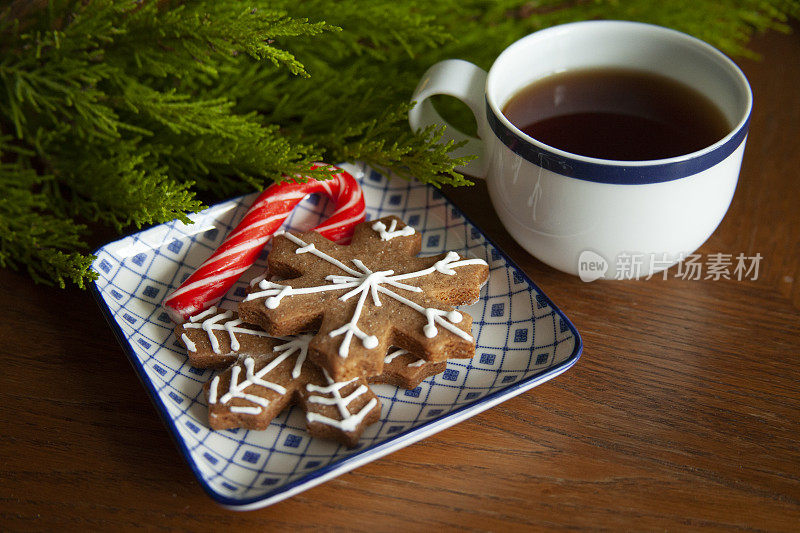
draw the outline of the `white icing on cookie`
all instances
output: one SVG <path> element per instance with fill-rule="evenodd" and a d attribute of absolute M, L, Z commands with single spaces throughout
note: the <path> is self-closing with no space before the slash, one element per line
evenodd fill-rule
<path fill-rule="evenodd" d="M 402 349 L 398 349 L 388 354 L 387 355 L 384 360 L 384 364 L 390 364 L 395 358 L 405 354 L 410 353 L 406 350 Z M 426 359 L 418 359 L 418 360 L 407 365 L 409 367 L 420 367 L 426 363 Z"/>
<path fill-rule="evenodd" d="M 423 292 L 422 288 L 406 284 L 400 281 L 431 275 L 436 272 L 446 275 L 456 275 L 456 268 L 469 265 L 488 265 L 485 261 L 478 259 L 463 259 L 455 252 L 448 252 L 445 257 L 430 267 L 418 271 L 395 275 L 393 270 L 373 272 L 358 259 L 350 259 L 356 269 L 348 266 L 292 234 L 287 233 L 283 235 L 298 246 L 295 253 L 310 253 L 342 270 L 347 275 L 330 275 L 325 278 L 329 283 L 325 285 L 297 288 L 287 285 L 263 280 L 258 283 L 259 291 L 250 293 L 244 301 L 265 297 L 265 306 L 275 310 L 284 298 L 302 294 L 309 294 L 346 289 L 353 289 L 338 298 L 343 302 L 356 295 L 360 295 L 353 314 L 349 322 L 329 333 L 331 337 L 344 335 L 338 351 L 341 358 L 348 357 L 351 340 L 354 336 L 360 339 L 364 348 L 373 349 L 380 345 L 377 337 L 361 330 L 358 325 L 367 297 L 371 296 L 374 306 L 382 306 L 379 294 L 383 294 L 424 315 L 427 319 L 427 323 L 422 329 L 426 337 L 433 338 L 437 336 L 439 326 L 468 341 L 473 341 L 472 336 L 453 325 L 462 321 L 463 317 L 458 311 L 449 311 L 433 308 L 426 308 L 397 293 L 393 288 L 413 292 Z"/>
<path fill-rule="evenodd" d="M 408 353 L 407 350 L 402 349 L 398 349 L 394 351 L 389 353 L 385 356 L 384 363 L 386 364 L 390 364 L 395 358 L 405 354 Z"/>
<path fill-rule="evenodd" d="M 188 336 L 184 333 L 181 335 L 181 339 L 188 351 L 192 352 L 196 352 L 197 350 L 195 343 L 191 341 Z"/>
<path fill-rule="evenodd" d="M 183 329 L 202 329 L 207 333 L 213 352 L 217 354 L 221 354 L 219 343 L 214 331 L 225 331 L 228 335 L 230 340 L 231 350 L 235 352 L 240 349 L 240 344 L 235 335 L 237 333 L 247 334 L 262 337 L 270 337 L 266 332 L 252 329 L 239 327 L 243 322 L 239 319 L 229 320 L 233 315 L 233 311 L 227 311 L 219 314 L 216 307 L 213 306 L 199 314 L 189 318 L 190 322 L 183 325 Z M 189 351 L 195 352 L 196 348 L 195 344 L 191 342 L 184 333 L 181 337 Z"/>
<path fill-rule="evenodd" d="M 316 413 L 310 412 L 306 413 L 308 422 L 318 422 L 333 426 L 345 432 L 353 432 L 377 404 L 377 399 L 373 398 L 356 413 L 350 413 L 349 404 L 369 390 L 363 383 L 347 396 L 343 398 L 339 390 L 357 380 L 355 379 L 344 382 L 334 382 L 328 373 L 323 369 L 324 376 L 330 385 L 322 387 L 311 384 L 307 384 L 307 391 L 312 392 L 318 392 L 322 394 L 330 394 L 330 397 L 317 395 L 309 396 L 308 401 L 325 405 L 336 405 L 342 418 L 338 420 Z"/>
<path fill-rule="evenodd" d="M 230 406 L 230 412 L 234 413 L 255 415 L 260 414 L 262 410 L 261 407 L 255 406 Z"/>
<path fill-rule="evenodd" d="M 415 234 L 414 228 L 410 226 L 406 226 L 400 230 L 396 230 L 397 224 L 397 220 L 393 219 L 388 229 L 382 221 L 377 221 L 370 227 L 378 233 L 383 241 L 388 241 L 399 236 L 410 236 Z"/>
<path fill-rule="evenodd" d="M 220 381 L 219 376 L 215 376 L 212 380 L 209 387 L 209 391 L 208 400 L 209 404 L 213 404 L 217 403 L 218 386 Z"/>
<path fill-rule="evenodd" d="M 235 398 L 241 398 L 265 408 L 270 402 L 265 398 L 247 393 L 246 391 L 250 386 L 257 385 L 271 389 L 281 394 L 286 394 L 286 388 L 278 384 L 269 381 L 263 378 L 294 353 L 298 354 L 292 373 L 293 379 L 299 377 L 302 365 L 306 358 L 309 342 L 313 335 L 302 335 L 296 337 L 282 338 L 287 343 L 273 347 L 273 351 L 280 354 L 257 372 L 254 371 L 255 361 L 252 357 L 246 357 L 242 363 L 246 372 L 244 380 L 239 381 L 242 367 L 238 364 L 232 367 L 228 391 L 219 398 L 219 403 L 226 403 Z M 260 406 L 257 411 L 248 414 L 259 414 L 261 411 Z M 231 412 L 238 412 L 233 410 L 235 406 L 231 406 Z M 217 403 L 211 401 L 211 394 L 208 403 Z M 212 388 L 216 389 L 216 385 L 212 384 Z"/>
<path fill-rule="evenodd" d="M 295 365 L 292 371 L 292 378 L 297 379 L 300 375 L 302 370 L 302 366 L 305 361 L 307 356 L 309 343 L 313 335 L 306 334 L 295 337 L 287 337 L 282 340 L 288 341 L 284 344 L 273 347 L 274 352 L 284 353 L 289 352 L 289 354 L 298 353 Z"/>

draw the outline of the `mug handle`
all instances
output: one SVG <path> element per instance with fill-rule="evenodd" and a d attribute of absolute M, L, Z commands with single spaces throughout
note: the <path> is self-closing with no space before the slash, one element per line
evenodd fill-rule
<path fill-rule="evenodd" d="M 451 141 L 459 142 L 466 141 L 463 146 L 450 152 L 454 157 L 459 157 L 477 155 L 478 157 L 463 165 L 456 166 L 455 170 L 477 178 L 485 179 L 488 165 L 485 142 L 477 138 L 466 135 L 445 121 L 439 114 L 429 100 L 431 96 L 438 94 L 452 96 L 467 104 L 474 114 L 478 127 L 478 134 L 481 139 L 486 128 L 485 89 L 487 73 L 482 69 L 467 61 L 454 59 L 437 62 L 426 71 L 413 93 L 412 100 L 415 104 L 408 114 L 410 126 L 416 132 L 430 125 L 445 125 L 446 128 L 440 142 L 445 143 Z"/>

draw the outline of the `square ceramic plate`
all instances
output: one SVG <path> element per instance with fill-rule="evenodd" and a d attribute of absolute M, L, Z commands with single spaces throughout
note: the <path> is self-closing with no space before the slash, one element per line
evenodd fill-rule
<path fill-rule="evenodd" d="M 447 199 L 429 185 L 388 178 L 363 165 L 341 165 L 359 180 L 364 190 L 368 220 L 394 213 L 423 234 L 422 254 L 431 255 L 451 250 L 488 261 L 491 275 L 479 302 L 464 309 L 474 317 L 473 332 L 478 346 L 473 360 L 450 360 L 444 373 L 428 379 L 411 391 L 384 385 L 372 385 L 382 404 L 382 419 L 365 431 L 357 448 L 351 450 L 334 443 L 310 438 L 305 431 L 305 416 L 297 406 L 279 415 L 266 431 L 227 430 L 214 432 L 207 427 L 207 406 L 201 388 L 214 372 L 188 366 L 184 349 L 175 342 L 170 319 L 160 306 L 162 299 L 207 258 L 242 217 L 255 196 L 223 202 L 193 216 L 192 226 L 177 221 L 159 225 L 99 248 L 94 268 L 100 275 L 93 288 L 97 300 L 180 449 L 205 490 L 220 504 L 235 509 L 252 509 L 270 505 L 444 429 L 560 374 L 577 362 L 582 346 L 578 332 L 561 311 Z M 311 196 L 298 205 L 283 227 L 307 231 L 326 215 L 327 199 Z M 251 271 L 246 272 L 220 305 L 231 308 L 244 297 L 246 282 L 264 270 L 266 250 Z"/>

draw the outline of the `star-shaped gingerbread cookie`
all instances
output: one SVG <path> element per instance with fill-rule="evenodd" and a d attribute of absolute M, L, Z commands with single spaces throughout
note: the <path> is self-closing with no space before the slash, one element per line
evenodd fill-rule
<path fill-rule="evenodd" d="M 263 354 L 245 356 L 205 385 L 209 408 L 209 424 L 214 429 L 242 428 L 261 430 L 266 429 L 274 417 L 291 404 L 299 400 L 306 415 L 307 428 L 311 436 L 337 440 L 350 447 L 355 446 L 365 428 L 380 419 L 381 403 L 362 377 L 342 382 L 335 382 L 324 370 L 305 360 L 310 335 L 301 335 L 286 340 L 270 339 L 265 342 Z"/>
<path fill-rule="evenodd" d="M 244 428 L 262 430 L 286 407 L 299 401 L 306 414 L 308 431 L 312 436 L 337 440 L 350 447 L 354 446 L 365 428 L 378 420 L 381 411 L 378 399 L 363 378 L 337 382 L 315 364 L 307 360 L 310 334 L 280 338 L 271 337 L 257 326 L 244 323 L 234 312 L 212 307 L 176 327 L 176 335 L 187 348 L 190 364 L 200 368 L 219 368 L 230 365 L 226 370 L 205 384 L 205 390 L 209 405 L 209 424 L 212 429 Z M 400 349 L 387 355 L 386 375 L 373 377 L 375 383 L 390 383 L 413 388 L 423 379 L 444 370 L 444 364 L 428 363 Z"/>
<path fill-rule="evenodd" d="M 390 345 L 405 349 L 429 361 L 443 361 L 449 358 L 471 358 L 474 354 L 475 343 L 471 333 L 471 317 L 454 309 L 455 305 L 475 303 L 488 276 L 488 267 L 485 261 L 475 258 L 464 258 L 453 251 L 432 257 L 417 257 L 421 246 L 420 235 L 396 217 L 386 217 L 357 225 L 350 246 L 337 245 L 314 232 L 283 234 L 275 237 L 268 259 L 270 275 L 282 278 L 278 281 L 263 279 L 257 281 L 239 308 L 240 317 L 247 322 L 259 325 L 271 335 L 279 336 L 318 331 L 310 343 L 309 357 L 338 381 L 381 374 L 385 355 Z"/>

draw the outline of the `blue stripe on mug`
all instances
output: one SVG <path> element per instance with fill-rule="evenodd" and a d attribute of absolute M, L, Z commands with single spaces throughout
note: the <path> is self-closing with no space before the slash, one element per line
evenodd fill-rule
<path fill-rule="evenodd" d="M 612 184 L 648 184 L 666 182 L 686 177 L 707 170 L 725 159 L 737 149 L 744 140 L 748 131 L 750 115 L 735 133 L 727 141 L 711 151 L 692 157 L 672 162 L 635 166 L 625 166 L 581 160 L 555 153 L 544 148 L 531 143 L 520 134 L 508 128 L 495 114 L 487 101 L 486 106 L 487 119 L 491 129 L 501 142 L 515 153 L 528 161 L 545 169 L 572 178 L 594 182 Z"/>

